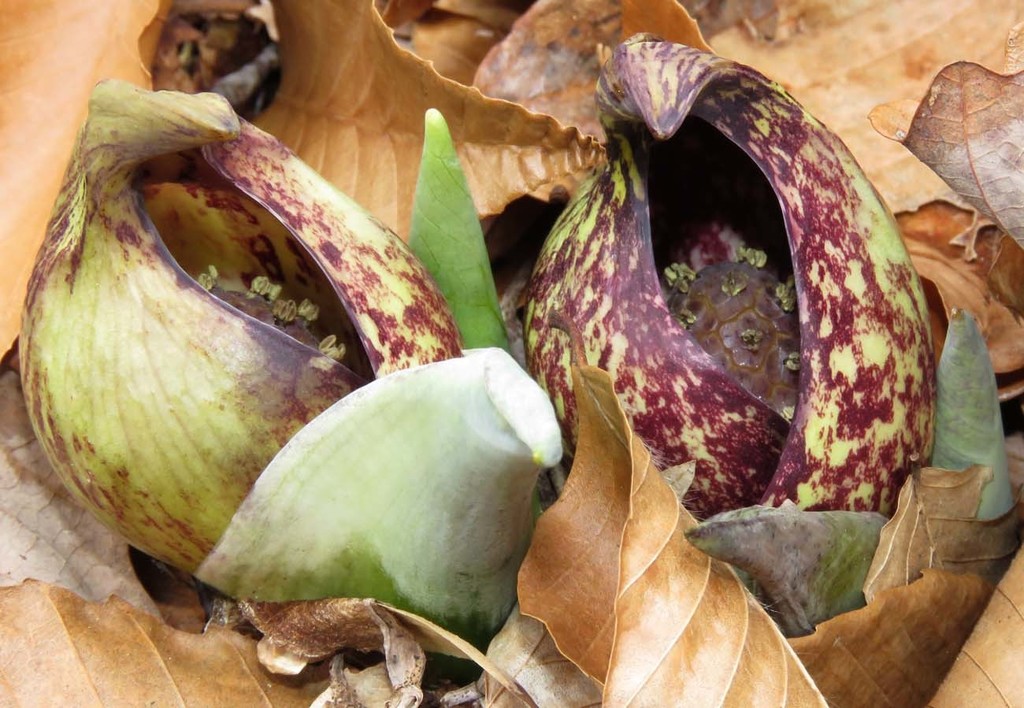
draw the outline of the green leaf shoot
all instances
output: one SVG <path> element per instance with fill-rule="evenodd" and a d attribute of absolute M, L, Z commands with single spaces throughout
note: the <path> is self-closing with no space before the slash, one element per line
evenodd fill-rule
<path fill-rule="evenodd" d="M 934 449 L 931 462 L 932 466 L 959 471 L 978 463 L 992 468 L 993 479 L 983 488 L 977 514 L 978 519 L 997 518 L 1010 509 L 1014 502 L 1008 475 L 1008 463 L 996 381 L 985 341 L 973 317 L 967 311 L 954 309 L 950 317 L 946 340 L 937 370 L 937 399 Z"/>
<path fill-rule="evenodd" d="M 430 108 L 425 115 L 425 136 L 410 228 L 409 245 L 434 277 L 451 308 L 466 348 L 497 347 L 508 350 L 509 344 L 482 231 L 474 204 L 445 120 L 439 111 Z"/>

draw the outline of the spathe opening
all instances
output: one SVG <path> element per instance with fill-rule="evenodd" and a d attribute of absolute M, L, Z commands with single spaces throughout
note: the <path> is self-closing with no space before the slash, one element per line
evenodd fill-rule
<path fill-rule="evenodd" d="M 649 183 L 652 244 L 665 302 L 681 327 L 687 328 L 702 347 L 749 391 L 789 420 L 796 410 L 800 360 L 799 327 L 788 242 L 780 201 L 764 174 L 742 150 L 705 120 L 690 116 L 672 138 L 651 148 Z"/>

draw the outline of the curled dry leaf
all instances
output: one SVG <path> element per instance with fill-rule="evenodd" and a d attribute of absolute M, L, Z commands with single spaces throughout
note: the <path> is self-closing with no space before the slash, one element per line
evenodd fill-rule
<path fill-rule="evenodd" d="M 823 695 L 845 708 L 873 708 L 877 706 L 921 706 L 935 692 L 992 594 L 992 585 L 974 575 L 959 575 L 937 570 L 927 570 L 921 579 L 909 585 L 881 592 L 865 608 L 840 615 L 820 625 L 813 635 L 789 640 Z"/>
<path fill-rule="evenodd" d="M 0 705 L 67 705 L 71 698 L 76 705 L 242 705 L 306 706 L 323 688 L 323 681 L 308 681 L 303 677 L 277 679 L 259 667 L 254 641 L 234 632 L 215 628 L 200 636 L 171 629 L 155 618 L 114 597 L 101 604 L 89 603 L 68 590 L 32 580 L 17 586 L 0 590 L 0 688 Z"/>
<path fill-rule="evenodd" d="M 1024 17 L 1024 6 L 999 0 L 860 0 L 856 2 L 832 3 L 791 2 L 781 21 L 795 30 L 785 41 L 766 41 L 750 31 L 748 22 L 741 22 L 708 38 L 717 54 L 751 65 L 779 82 L 814 115 L 842 137 L 893 211 L 911 210 L 950 193 L 946 184 L 905 150 L 875 133 L 866 117 L 875 106 L 900 99 L 920 99 L 933 75 L 943 66 L 964 59 L 995 66 L 1003 60 L 1005 30 Z"/>
<path fill-rule="evenodd" d="M 110 531 L 74 501 L 46 459 L 29 422 L 17 373 L 5 370 L 0 377 L 0 534 L 0 586 L 10 586 L 30 578 L 59 584 L 91 600 L 102 600 L 113 593 L 141 608 L 155 612 L 154 604 L 136 578 L 129 561 L 128 546 L 120 536 Z"/>
<path fill-rule="evenodd" d="M 540 518 L 533 543 L 520 574 L 520 600 L 525 610 L 546 624 L 560 650 L 593 677 L 604 682 L 604 701 L 610 705 L 676 705 L 749 704 L 755 700 L 774 705 L 825 704 L 775 625 L 727 566 L 706 556 L 686 541 L 684 531 L 695 524 L 652 462 L 648 450 L 633 433 L 618 402 L 607 373 L 591 366 L 574 367 L 573 378 L 580 418 L 580 434 L 573 469 L 562 498 Z M 571 562 L 573 552 L 591 558 Z"/>
<path fill-rule="evenodd" d="M 277 660 L 286 657 L 308 662 L 318 661 L 347 649 L 362 651 L 383 651 L 389 659 L 389 674 L 397 671 L 407 678 L 416 672 L 416 650 L 409 642 L 413 642 L 424 650 L 475 662 L 491 676 L 492 680 L 514 696 L 523 695 L 506 672 L 468 642 L 419 616 L 370 599 L 344 598 L 330 598 L 318 600 L 279 603 L 257 602 L 242 602 L 241 607 L 246 618 L 265 635 L 260 643 L 267 643 L 266 651 Z M 389 647 L 400 647 L 396 662 L 391 662 Z M 396 688 L 407 685 L 408 681 L 403 679 L 394 684 Z"/>
<path fill-rule="evenodd" d="M 903 143 L 910 151 L 931 168 L 959 195 L 979 211 L 993 220 L 1020 243 L 1024 243 L 1024 174 L 1019 165 L 1019 146 L 1024 144 L 1024 73 L 1004 76 L 971 62 L 961 61 L 944 68 L 936 75 L 914 117 Z"/>
<path fill-rule="evenodd" d="M 309 708 L 356 708 L 364 706 L 387 706 L 394 692 L 384 664 L 376 664 L 361 670 L 355 670 L 345 665 L 343 657 L 337 656 L 331 662 L 329 687 L 311 704 Z"/>
<path fill-rule="evenodd" d="M 257 122 L 282 140 L 327 179 L 402 235 L 407 235 L 423 136 L 423 114 L 427 108 L 437 108 L 447 117 L 479 213 L 494 214 L 515 198 L 528 193 L 544 193 L 601 160 L 600 146 L 574 129 L 564 128 L 549 117 L 532 114 L 520 106 L 484 98 L 478 91 L 441 77 L 424 61 L 399 48 L 369 0 L 291 0 L 274 4 L 281 40 L 282 83 L 274 102 Z"/>
<path fill-rule="evenodd" d="M 147 86 L 150 80 L 144 69 L 153 55 L 163 16 L 171 0 L 117 0 L 100 4 L 86 0 L 67 2 L 15 0 L 5 3 L 0 28 L 0 46 L 4 47 L 0 76 L 0 98 L 4 107 L 0 119 L 0 159 L 7 167 L 0 178 L 0 192 L 6 196 L 0 220 L 0 351 L 7 351 L 18 331 L 27 280 L 63 177 L 65 166 L 79 127 L 85 116 L 89 94 L 98 79 L 117 77 Z"/>
<path fill-rule="evenodd" d="M 487 656 L 507 672 L 538 706 L 559 706 L 563 708 L 591 708 L 601 705 L 601 685 L 580 671 L 575 665 L 559 652 L 544 624 L 519 612 L 516 607 L 501 631 L 495 637 L 488 648 Z M 493 679 L 488 673 L 480 681 L 485 705 L 497 708 L 523 706 L 522 702 Z"/>
<path fill-rule="evenodd" d="M 1006 400 L 1024 391 L 1024 321 L 1018 321 L 1011 310 L 991 294 L 987 279 L 998 254 L 1002 235 L 994 229 L 983 229 L 973 232 L 975 221 L 971 213 L 946 202 L 931 202 L 915 211 L 902 213 L 897 218 L 906 245 L 915 268 L 925 281 L 937 353 L 940 354 L 949 314 L 954 307 L 972 312 L 985 339 L 999 386 L 1001 399 Z M 969 261 L 965 247 L 953 241 L 965 233 L 974 233 L 973 247 L 976 257 Z"/>
<path fill-rule="evenodd" d="M 953 708 L 966 705 L 980 706 L 1017 705 L 1024 703 L 1024 674 L 1020 669 L 1020 660 L 1024 653 L 1024 555 L 1018 555 L 994 592 L 988 605 L 960 652 L 940 688 L 928 705 L 938 708 Z"/>
<path fill-rule="evenodd" d="M 901 490 L 895 514 L 882 530 L 879 545 L 864 585 L 865 594 L 870 604 L 877 594 L 891 588 L 903 586 L 916 580 L 925 569 L 935 568 L 961 573 L 973 573 L 995 583 L 1007 568 L 1018 546 L 1017 530 L 1019 523 L 1014 509 L 997 518 L 983 521 L 975 518 L 982 487 L 992 478 L 991 468 L 976 465 L 961 472 L 926 467 L 911 476 Z"/>

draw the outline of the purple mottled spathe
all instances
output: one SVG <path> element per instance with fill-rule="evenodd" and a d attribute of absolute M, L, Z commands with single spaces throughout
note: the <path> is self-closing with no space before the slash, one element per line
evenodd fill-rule
<path fill-rule="evenodd" d="M 567 437 L 573 439 L 576 421 L 569 374 L 569 336 L 551 321 L 567 320 L 577 332 L 588 361 L 608 370 L 636 431 L 664 467 L 696 459 L 699 469 L 687 503 L 699 515 L 790 497 L 805 507 L 890 511 L 911 464 L 929 455 L 934 404 L 934 362 L 924 295 L 892 217 L 840 139 L 815 120 L 780 87 L 748 67 L 694 49 L 640 36 L 618 47 L 604 69 L 597 92 L 608 139 L 608 166 L 576 194 L 545 243 L 529 288 L 526 329 L 528 365 L 556 401 Z M 801 340 L 799 399 L 792 425 L 732 380 L 670 315 L 660 291 L 651 232 L 648 176 L 652 151 L 673 138 L 690 115 L 703 120 L 741 149 L 765 176 L 780 203 L 798 297 Z"/>

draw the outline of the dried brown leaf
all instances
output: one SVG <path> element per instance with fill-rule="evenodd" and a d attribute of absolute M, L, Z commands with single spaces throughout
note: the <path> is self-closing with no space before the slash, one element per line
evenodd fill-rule
<path fill-rule="evenodd" d="M 545 626 L 540 622 L 524 615 L 516 608 L 501 631 L 492 641 L 486 655 L 509 674 L 538 706 L 561 706 L 565 708 L 589 708 L 601 705 L 601 685 L 581 672 L 576 666 L 559 652 Z M 523 706 L 523 702 L 491 678 L 488 673 L 481 680 L 485 705 L 495 708 Z"/>
<path fill-rule="evenodd" d="M 553 116 L 564 125 L 577 126 L 585 135 L 604 136 L 598 121 L 594 93 L 601 64 L 598 48 L 615 46 L 621 39 L 620 0 L 538 0 L 513 26 L 508 36 L 491 50 L 479 67 L 473 83 L 487 95 L 519 103 L 531 110 Z"/>
<path fill-rule="evenodd" d="M 0 374 L 0 545 L 0 586 L 10 586 L 30 578 L 60 584 L 92 600 L 101 600 L 114 593 L 144 610 L 155 611 L 153 603 L 137 580 L 129 562 L 128 547 L 122 538 L 105 527 L 74 501 L 48 462 L 30 424 L 17 374 L 11 370 Z"/>
<path fill-rule="evenodd" d="M 1024 279 L 1024 249 L 1016 241 L 1009 239 L 1003 239 L 1000 243 L 1000 247 L 998 255 L 988 274 L 987 283 L 991 293 L 1018 318 L 1024 317 L 1024 290 L 1020 287 Z"/>
<path fill-rule="evenodd" d="M 412 32 L 412 47 L 418 56 L 432 63 L 434 68 L 440 75 L 466 85 L 472 84 L 476 70 L 491 48 L 504 37 L 504 32 L 470 16 L 436 10 L 430 12 L 414 24 Z"/>
<path fill-rule="evenodd" d="M 589 392 L 600 392 L 594 399 L 603 403 L 615 401 L 615 406 L 600 412 L 614 423 L 615 436 L 632 451 L 631 511 L 622 535 L 618 593 L 615 604 L 615 636 L 603 698 L 610 705 L 795 705 L 825 705 L 822 697 L 775 624 L 726 564 L 711 559 L 686 541 L 685 530 L 696 524 L 651 461 L 649 450 L 633 434 L 614 396 L 611 381 L 605 372 L 587 367 L 581 372 Z"/>
<path fill-rule="evenodd" d="M 386 668 L 383 664 L 375 664 L 362 670 L 355 670 L 345 665 L 343 657 L 339 656 L 331 661 L 330 686 L 311 704 L 310 708 L 361 708 L 365 706 L 387 706 L 394 693 Z"/>
<path fill-rule="evenodd" d="M 1024 653 L 1024 556 L 1019 553 L 993 594 L 989 603 L 960 652 L 937 693 L 928 704 L 937 708 L 951 708 L 967 705 L 977 706 L 1014 705 L 1024 704 L 1024 674 L 1020 669 L 1020 660 Z"/>
<path fill-rule="evenodd" d="M 587 389 L 580 399 L 579 434 L 572 468 L 558 501 L 539 517 L 532 541 L 519 573 L 518 594 L 521 612 L 544 622 L 560 651 L 591 677 L 604 682 L 614 638 L 615 617 L 613 611 L 619 580 L 617 571 L 623 530 L 628 518 L 632 466 L 631 449 L 621 430 L 605 414 L 606 410 L 617 410 L 614 394 L 601 389 Z M 574 377 L 577 390 L 584 385 L 580 374 Z"/>
<path fill-rule="evenodd" d="M 513 199 L 524 194 L 549 190 L 602 159 L 598 144 L 548 117 L 531 114 L 520 106 L 484 98 L 478 91 L 439 76 L 427 63 L 399 48 L 369 0 L 288 0 L 274 4 L 281 38 L 282 82 L 274 103 L 257 121 L 296 151 L 305 161 L 401 235 L 407 234 L 422 143 L 424 113 L 430 106 L 441 111 L 447 119 L 480 214 L 495 214 Z"/>
<path fill-rule="evenodd" d="M 267 643 L 309 662 L 318 661 L 331 656 L 343 648 L 365 651 L 379 651 L 383 645 L 382 633 L 377 623 L 372 619 L 370 605 L 362 599 L 337 598 L 309 601 L 276 603 L 243 601 L 239 605 L 244 617 L 263 634 Z"/>
<path fill-rule="evenodd" d="M 3 48 L 0 78 L 0 160 L 6 167 L 0 176 L 0 193 L 4 194 L 5 206 L 0 217 L 0 272 L 0 350 L 6 351 L 19 331 L 21 307 L 28 278 L 59 188 L 79 125 L 85 117 L 88 98 L 95 83 L 101 78 L 119 78 L 143 85 L 150 83 L 145 68 L 154 53 L 162 19 L 171 0 L 118 0 L 99 4 L 86 0 L 12 0 L 4 3 L 0 34 L 0 44 Z"/>
<path fill-rule="evenodd" d="M 986 340 L 993 367 L 999 378 L 1000 397 L 1004 399 L 1019 394 L 1022 389 L 1020 372 L 1024 365 L 1024 322 L 1019 322 L 1004 304 L 990 295 L 987 277 L 998 253 L 1001 234 L 992 228 L 976 231 L 973 246 L 977 258 L 968 261 L 965 247 L 952 243 L 959 235 L 972 232 L 976 225 L 972 213 L 945 202 L 932 202 L 915 211 L 903 213 L 897 217 L 905 243 L 916 270 L 926 282 L 926 292 L 932 314 L 937 353 L 941 352 L 947 319 L 953 308 L 960 308 L 971 312 Z"/>
<path fill-rule="evenodd" d="M 949 193 L 948 188 L 935 174 L 898 145 L 875 133 L 866 117 L 876 105 L 903 99 L 920 99 L 936 71 L 955 61 L 968 60 L 992 66 L 1001 64 L 1004 52 L 1003 42 L 1008 28 L 1024 18 L 1024 5 L 995 0 L 847 0 L 843 2 L 789 2 L 776 4 L 785 15 L 779 22 L 792 29 L 785 41 L 766 41 L 744 21 L 708 38 L 717 53 L 750 65 L 781 83 L 813 114 L 841 136 L 894 211 L 910 210 Z"/>
<path fill-rule="evenodd" d="M 891 588 L 903 586 L 915 581 L 925 569 L 936 568 L 958 573 L 974 573 L 994 583 L 1002 576 L 1018 546 L 1016 511 L 1012 509 L 999 518 L 983 521 L 975 518 L 982 489 L 993 476 L 990 468 L 976 465 L 961 472 L 930 468 L 921 469 L 908 478 L 900 493 L 895 514 L 882 529 L 878 548 L 864 584 L 865 595 L 869 602 L 879 593 Z"/>
<path fill-rule="evenodd" d="M 323 681 L 307 682 L 302 676 L 287 680 L 276 678 L 264 671 L 257 661 L 254 641 L 236 633 L 215 628 L 200 636 L 169 628 L 155 618 L 114 597 L 101 604 L 89 603 L 68 590 L 32 580 L 0 591 L 0 705 L 244 705 L 305 706 L 323 689 Z"/>
<path fill-rule="evenodd" d="M 1024 73 L 1004 77 L 976 63 L 961 61 L 944 68 L 936 75 L 916 113 L 903 143 L 910 151 L 931 168 L 959 195 L 983 214 L 991 218 L 1020 243 L 1024 242 L 1024 174 L 1019 165 L 1020 146 L 1024 144 L 1024 122 L 1020 119 L 1024 108 Z"/>
<path fill-rule="evenodd" d="M 684 6 L 678 2 L 651 2 L 647 0 L 622 0 L 622 37 L 627 38 L 638 33 L 653 33 L 668 41 L 682 44 L 707 51 L 713 51 L 702 35 L 700 27 Z"/>
<path fill-rule="evenodd" d="M 818 626 L 814 635 L 789 640 L 823 694 L 834 704 L 848 708 L 923 705 L 936 690 L 992 594 L 992 586 L 975 575 L 959 575 L 937 570 L 927 570 L 921 579 L 909 585 L 881 592 L 863 609 L 843 614 Z"/>
<path fill-rule="evenodd" d="M 824 703 L 772 620 L 724 564 L 713 561 L 686 541 L 683 530 L 695 524 L 652 462 L 645 446 L 633 434 L 605 371 L 587 366 L 574 369 L 574 386 L 580 413 L 580 436 L 572 471 L 562 498 L 541 517 L 529 555 L 520 575 L 520 602 L 545 623 L 561 651 L 595 678 L 604 681 L 604 701 L 610 705 L 669 705 L 749 704 L 755 699 L 771 705 Z M 608 587 L 616 588 L 609 603 Z"/>
<path fill-rule="evenodd" d="M 330 598 L 318 600 L 277 603 L 241 602 L 242 613 L 263 633 L 267 652 L 278 664 L 293 661 L 312 662 L 331 656 L 345 649 L 361 651 L 384 651 L 400 643 L 404 647 L 394 670 L 389 664 L 389 671 L 397 670 L 408 676 L 415 672 L 408 667 L 416 662 L 415 652 L 409 644 L 410 639 L 424 650 L 473 661 L 491 675 L 493 681 L 515 696 L 523 695 L 515 683 L 504 671 L 470 643 L 418 615 L 368 599 L 344 598 Z M 401 681 L 394 684 L 398 689 L 407 682 Z"/>

